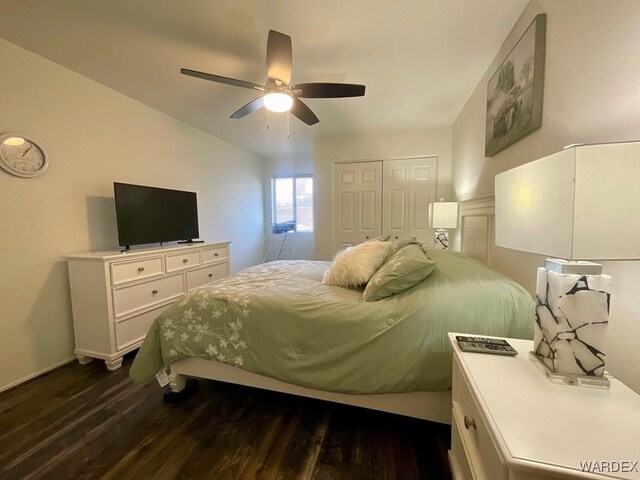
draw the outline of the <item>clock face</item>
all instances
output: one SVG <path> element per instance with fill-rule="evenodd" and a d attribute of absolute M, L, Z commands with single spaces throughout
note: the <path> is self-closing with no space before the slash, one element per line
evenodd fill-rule
<path fill-rule="evenodd" d="M 31 140 L 19 135 L 7 134 L 0 136 L 0 165 L 12 174 L 23 177 L 28 177 L 37 176 L 41 174 L 47 169 L 48 163 L 46 154 L 40 146 Z"/>

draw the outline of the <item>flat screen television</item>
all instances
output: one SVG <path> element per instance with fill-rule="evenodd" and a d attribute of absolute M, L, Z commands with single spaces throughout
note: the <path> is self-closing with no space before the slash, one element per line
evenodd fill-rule
<path fill-rule="evenodd" d="M 199 236 L 196 192 L 190 192 L 145 186 L 120 183 L 114 182 L 114 188 L 119 244 L 126 247 L 143 244 L 195 239 Z"/>

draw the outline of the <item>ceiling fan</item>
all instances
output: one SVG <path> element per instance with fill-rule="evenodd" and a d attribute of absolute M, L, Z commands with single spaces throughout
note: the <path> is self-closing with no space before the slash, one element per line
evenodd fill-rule
<path fill-rule="evenodd" d="M 267 67 L 267 80 L 265 86 L 250 82 L 184 68 L 179 71 L 183 74 L 219 83 L 261 91 L 262 95 L 248 103 L 232 114 L 230 118 L 241 118 L 264 107 L 268 110 L 274 112 L 284 112 L 288 111 L 308 125 L 313 125 L 319 122 L 318 118 L 300 98 L 339 98 L 365 96 L 365 86 L 356 84 L 332 83 L 309 83 L 291 84 L 292 54 L 292 46 L 291 37 L 276 31 L 270 30 L 268 37 L 266 61 Z"/>

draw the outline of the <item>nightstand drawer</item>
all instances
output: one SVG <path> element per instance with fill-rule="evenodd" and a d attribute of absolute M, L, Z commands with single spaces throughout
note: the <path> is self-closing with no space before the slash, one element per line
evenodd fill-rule
<path fill-rule="evenodd" d="M 460 428 L 464 428 L 459 425 L 456 416 L 455 410 L 452 415 L 452 430 L 450 460 L 453 480 L 473 480 L 478 478 L 478 472 L 474 478 L 469 463 L 468 456 L 465 452 L 465 447 L 460 432 Z M 479 465 L 475 462 L 476 470 Z M 480 478 L 484 473 L 479 472 Z"/>
<path fill-rule="evenodd" d="M 187 272 L 187 289 L 191 290 L 195 288 L 225 277 L 228 275 L 228 263 L 222 263 Z"/>
<path fill-rule="evenodd" d="M 196 266 L 200 264 L 200 252 L 188 252 L 190 253 L 185 253 L 173 255 L 166 255 L 166 264 L 167 272 L 170 272 L 187 268 Z"/>
<path fill-rule="evenodd" d="M 184 286 L 183 273 L 168 276 L 158 279 L 130 286 L 117 288 L 113 290 L 113 297 L 114 313 L 115 317 L 120 317 L 144 308 L 176 298 L 185 293 Z"/>
<path fill-rule="evenodd" d="M 506 480 L 507 472 L 492 441 L 487 428 L 472 396 L 464 376 L 460 375 L 453 396 L 453 417 L 466 452 L 473 475 L 474 480 L 484 479 L 489 480 Z"/>
<path fill-rule="evenodd" d="M 208 263 L 219 260 L 226 259 L 228 258 L 228 250 L 226 245 L 220 246 L 211 248 L 203 249 L 203 263 Z"/>
<path fill-rule="evenodd" d="M 116 285 L 161 274 L 163 273 L 162 259 L 161 255 L 154 258 L 139 259 L 132 261 L 113 263 L 110 265 L 111 269 L 111 284 Z"/>

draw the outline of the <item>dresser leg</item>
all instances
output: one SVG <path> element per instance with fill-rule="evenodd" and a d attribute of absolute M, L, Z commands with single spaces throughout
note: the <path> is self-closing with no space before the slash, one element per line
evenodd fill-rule
<path fill-rule="evenodd" d="M 85 365 L 91 362 L 93 359 L 92 357 L 88 357 L 83 355 L 76 355 L 77 359 L 80 364 Z"/>
<path fill-rule="evenodd" d="M 108 370 L 113 371 L 118 369 L 122 367 L 123 358 L 121 357 L 116 359 L 109 361 L 111 360 L 105 360 L 105 364 Z"/>

